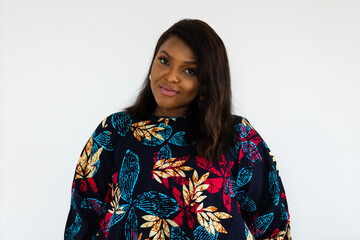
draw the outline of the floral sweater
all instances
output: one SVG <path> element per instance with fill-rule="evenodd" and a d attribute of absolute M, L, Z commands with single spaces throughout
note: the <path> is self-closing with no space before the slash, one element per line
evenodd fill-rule
<path fill-rule="evenodd" d="M 216 165 L 197 155 L 193 144 L 186 141 L 185 136 L 190 120 L 186 117 L 169 118 L 150 116 L 145 120 L 135 119 L 125 112 L 118 112 L 104 119 L 94 132 L 84 147 L 77 165 L 72 188 L 71 206 L 65 229 L 65 239 L 83 239 L 138 240 L 142 239 L 163 240 L 209 240 L 290 239 L 289 213 L 286 198 L 275 160 L 267 145 L 245 118 L 234 115 L 235 124 L 235 146 L 224 153 Z"/>

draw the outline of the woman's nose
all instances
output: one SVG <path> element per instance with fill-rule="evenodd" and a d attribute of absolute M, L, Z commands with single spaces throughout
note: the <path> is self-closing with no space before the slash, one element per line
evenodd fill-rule
<path fill-rule="evenodd" d="M 177 82 L 181 79 L 179 79 L 179 74 L 177 70 L 178 69 L 172 68 L 171 68 L 168 73 L 166 78 L 168 78 L 166 79 L 170 82 Z"/>

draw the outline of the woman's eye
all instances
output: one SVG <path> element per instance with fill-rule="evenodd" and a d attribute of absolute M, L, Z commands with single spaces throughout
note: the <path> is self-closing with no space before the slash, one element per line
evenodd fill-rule
<path fill-rule="evenodd" d="M 194 69 L 190 68 L 189 68 L 185 70 L 186 73 L 190 75 L 196 75 L 196 73 Z"/>
<path fill-rule="evenodd" d="M 167 59 L 163 58 L 164 57 L 159 57 L 159 60 L 161 64 L 165 64 L 168 65 L 168 63 Z"/>

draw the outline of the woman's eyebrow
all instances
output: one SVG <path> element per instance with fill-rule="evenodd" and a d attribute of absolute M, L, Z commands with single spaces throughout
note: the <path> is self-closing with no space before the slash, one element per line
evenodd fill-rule
<path fill-rule="evenodd" d="M 160 53 L 162 53 L 166 55 L 171 59 L 173 59 L 173 57 L 169 54 L 168 53 L 166 50 L 161 50 Z M 196 61 L 184 61 L 185 64 L 196 64 Z"/>

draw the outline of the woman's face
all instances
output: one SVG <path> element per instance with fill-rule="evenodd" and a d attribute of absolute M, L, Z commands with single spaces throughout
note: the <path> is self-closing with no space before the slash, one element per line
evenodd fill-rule
<path fill-rule="evenodd" d="M 158 116 L 165 116 L 172 117 L 185 116 L 188 107 L 198 94 L 198 79 L 196 73 L 196 57 L 192 50 L 179 38 L 175 36 L 170 36 L 161 46 L 153 62 L 151 70 L 151 89 L 157 104 L 154 114 Z"/>

